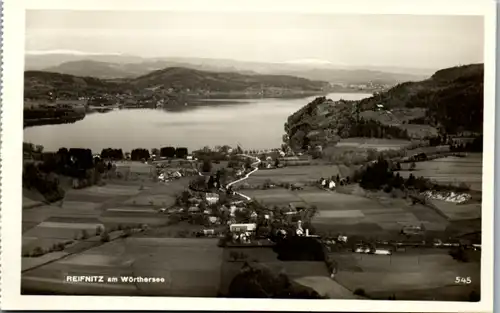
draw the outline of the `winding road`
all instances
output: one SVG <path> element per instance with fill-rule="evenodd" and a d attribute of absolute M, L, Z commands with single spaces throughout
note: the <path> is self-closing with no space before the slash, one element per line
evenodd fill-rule
<path fill-rule="evenodd" d="M 221 191 L 227 190 L 231 186 L 236 183 L 243 181 L 249 178 L 250 175 L 254 173 L 258 170 L 258 166 L 261 162 L 261 160 L 257 157 L 252 156 L 244 154 L 238 154 L 238 156 L 242 156 L 255 159 L 256 161 L 250 165 L 253 167 L 253 170 L 245 175 L 245 176 L 241 178 L 231 182 L 226 185 L 225 188 L 220 188 Z M 241 193 L 237 192 L 234 193 L 244 198 L 248 201 L 252 199 L 251 198 Z M 207 176 L 202 173 L 203 172 L 198 171 L 198 175 L 201 176 Z"/>
<path fill-rule="evenodd" d="M 227 189 L 234 184 L 245 180 L 249 178 L 249 176 L 257 171 L 258 171 L 258 166 L 261 162 L 261 161 L 258 157 L 254 157 L 249 155 L 243 154 L 239 154 L 239 156 L 242 156 L 250 158 L 254 158 L 256 161 L 250 165 L 255 168 L 254 169 L 243 177 L 239 179 L 234 181 L 227 184 L 225 188 Z M 251 200 L 251 198 L 241 193 L 235 192 L 238 195 L 246 199 L 247 201 Z"/>

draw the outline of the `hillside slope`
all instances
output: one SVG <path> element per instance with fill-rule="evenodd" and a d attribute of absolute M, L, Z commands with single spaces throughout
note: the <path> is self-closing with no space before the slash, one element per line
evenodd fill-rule
<path fill-rule="evenodd" d="M 107 81 L 91 77 L 81 77 L 64 74 L 38 71 L 26 71 L 24 74 L 24 97 L 34 99 L 47 98 L 50 93 L 57 93 L 58 98 L 72 98 L 86 96 L 99 96 L 105 93 L 111 93 L 122 92 L 131 87 L 127 83 Z"/>
<path fill-rule="evenodd" d="M 268 88 L 273 88 L 294 89 L 302 91 L 320 91 L 329 86 L 326 82 L 312 81 L 306 79 L 289 76 L 279 75 L 245 75 L 237 73 L 220 73 L 196 70 L 178 67 L 172 67 L 152 72 L 143 76 L 138 77 L 129 81 L 133 85 L 140 88 L 157 87 L 155 86 L 172 87 L 177 89 L 206 90 L 224 92 L 228 92 L 252 90 L 260 90 L 261 87 Z"/>
<path fill-rule="evenodd" d="M 285 125 L 286 134 L 284 139 L 294 149 L 303 149 L 309 146 L 319 145 L 324 146 L 336 142 L 339 138 L 352 137 L 405 138 L 411 137 L 408 132 L 409 126 L 419 129 L 430 127 L 438 129 L 447 134 L 452 134 L 464 131 L 482 132 L 483 110 L 483 64 L 473 64 L 438 71 L 427 80 L 400 84 L 387 91 L 359 101 L 346 101 L 342 100 L 335 102 L 325 98 L 317 98 L 290 116 Z M 381 105 L 385 108 L 377 111 L 377 105 Z"/>
<path fill-rule="evenodd" d="M 207 91 L 225 93 L 240 92 L 259 93 L 263 87 L 268 91 L 281 93 L 322 92 L 329 87 L 329 83 L 318 81 L 311 81 L 306 79 L 281 75 L 247 75 L 235 73 L 220 73 L 196 70 L 178 67 L 172 67 L 155 71 L 145 75 L 129 79 L 101 79 L 90 77 L 83 77 L 57 73 L 37 71 L 26 71 L 24 84 L 25 90 L 25 98 L 42 98 L 47 96 L 50 92 L 57 93 L 59 97 L 66 98 L 85 96 L 99 96 L 105 93 L 111 94 L 127 92 L 140 92 L 146 88 L 165 89 L 173 88 L 176 92 L 185 93 L 190 93 L 191 95 L 202 94 Z"/>

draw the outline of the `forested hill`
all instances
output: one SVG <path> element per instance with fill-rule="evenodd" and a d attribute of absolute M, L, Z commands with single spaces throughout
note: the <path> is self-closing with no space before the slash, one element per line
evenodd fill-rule
<path fill-rule="evenodd" d="M 87 97 L 96 96 L 100 96 L 105 93 L 112 94 L 125 91 L 133 87 L 123 82 L 118 82 L 89 77 L 82 77 L 64 74 L 40 71 L 25 71 L 24 76 L 24 97 L 34 99 L 45 98 L 50 93 L 54 93 L 59 97 L 72 99 L 83 96 Z"/>
<path fill-rule="evenodd" d="M 322 92 L 329 87 L 329 83 L 282 75 L 247 75 L 229 72 L 225 73 L 208 72 L 178 67 L 170 67 L 135 78 L 127 79 L 100 79 L 92 77 L 82 77 L 65 74 L 39 71 L 26 71 L 24 85 L 26 98 L 34 98 L 43 97 L 51 92 L 65 98 L 88 96 L 100 96 L 104 94 L 131 93 L 140 94 L 148 88 L 159 90 L 173 90 L 180 93 L 188 93 L 192 95 L 200 95 L 210 93 L 225 93 L 238 92 L 259 93 L 263 88 L 267 91 L 289 93 L 297 92 L 316 93 Z"/>
<path fill-rule="evenodd" d="M 401 107 L 412 108 L 426 108 L 426 113 L 423 124 L 443 127 L 449 133 L 454 133 L 461 130 L 482 131 L 484 64 L 474 64 L 440 70 L 428 79 L 420 82 L 410 82 L 398 85 L 386 92 L 359 102 L 361 111 L 375 109 L 377 104 L 382 104 L 388 109 Z"/>
<path fill-rule="evenodd" d="M 138 77 L 129 81 L 133 85 L 142 88 L 161 86 L 164 87 L 171 87 L 182 90 L 186 89 L 195 90 L 209 90 L 219 92 L 231 92 L 236 91 L 259 90 L 262 88 L 278 88 L 305 91 L 321 91 L 330 85 L 320 81 L 312 81 L 307 79 L 283 75 L 247 75 L 230 72 L 213 72 L 203 71 L 179 67 L 171 67 L 164 69 L 155 71 L 143 76 Z"/>
<path fill-rule="evenodd" d="M 325 146 L 341 138 L 350 137 L 407 138 L 418 136 L 425 137 L 424 133 L 419 134 L 418 130 L 430 128 L 449 134 L 454 134 L 466 131 L 482 133 L 483 121 L 483 96 L 484 64 L 471 64 L 438 71 L 428 79 L 418 82 L 407 82 L 396 86 L 387 91 L 359 101 L 347 101 L 341 100 L 335 102 L 325 98 L 317 98 L 290 116 L 285 125 L 286 135 L 284 139 L 295 149 L 302 149 L 307 146 L 318 145 Z M 416 128 L 417 132 L 412 133 Z"/>

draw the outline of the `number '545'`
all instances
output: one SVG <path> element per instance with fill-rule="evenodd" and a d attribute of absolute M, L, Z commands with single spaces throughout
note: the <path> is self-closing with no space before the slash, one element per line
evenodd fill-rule
<path fill-rule="evenodd" d="M 458 284 L 471 284 L 471 282 L 472 282 L 470 277 L 461 277 L 457 276 L 455 279 L 455 283 Z"/>

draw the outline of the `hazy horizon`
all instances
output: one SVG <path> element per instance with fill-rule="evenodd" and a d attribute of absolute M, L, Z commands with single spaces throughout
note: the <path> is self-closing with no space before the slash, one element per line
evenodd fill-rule
<path fill-rule="evenodd" d="M 32 10 L 26 12 L 26 52 L 30 54 L 56 50 L 84 54 L 120 54 L 150 58 L 196 58 L 223 59 L 253 62 L 277 63 L 311 59 L 313 63 L 345 66 L 381 66 L 423 68 L 442 68 L 471 63 L 483 63 L 484 37 L 482 16 L 381 15 L 312 14 L 226 13 L 204 13 L 105 11 L 74 11 Z"/>

